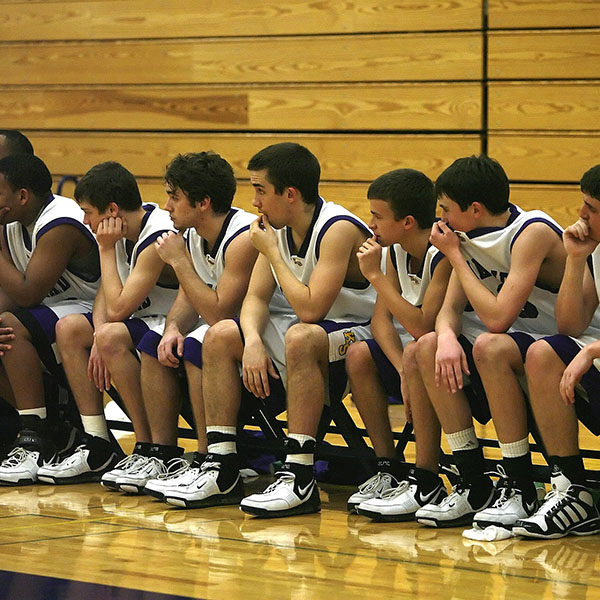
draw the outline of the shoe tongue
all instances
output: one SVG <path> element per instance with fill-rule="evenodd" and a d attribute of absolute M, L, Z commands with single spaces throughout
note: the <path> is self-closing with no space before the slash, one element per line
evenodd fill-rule
<path fill-rule="evenodd" d="M 572 482 L 558 469 L 554 466 L 551 476 L 551 480 L 552 488 L 556 490 L 564 492 L 571 486 Z"/>

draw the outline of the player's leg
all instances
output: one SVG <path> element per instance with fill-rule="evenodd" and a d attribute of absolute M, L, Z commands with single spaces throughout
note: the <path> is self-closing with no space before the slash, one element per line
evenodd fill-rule
<path fill-rule="evenodd" d="M 382 498 L 365 501 L 358 506 L 358 513 L 379 521 L 404 521 L 413 519 L 417 510 L 428 504 L 439 504 L 447 494 L 443 482 L 439 476 L 440 426 L 437 416 L 429 399 L 421 378 L 416 357 L 416 343 L 411 343 L 405 347 L 403 355 L 403 368 L 404 388 L 409 398 L 405 400 L 410 408 L 415 439 L 416 461 L 415 467 L 411 469 L 403 483 L 394 490 L 387 492 Z"/>
<path fill-rule="evenodd" d="M 394 440 L 388 412 L 389 396 L 400 397 L 400 379 L 397 371 L 374 340 L 366 340 L 350 345 L 347 352 L 346 367 L 353 399 L 366 428 L 373 445 L 377 461 L 377 472 L 360 486 L 358 490 L 348 498 L 348 510 L 353 513 L 361 503 L 374 498 L 380 498 L 382 494 L 391 488 L 397 487 L 408 475 L 408 466 L 396 457 Z M 390 389 L 394 385 L 394 390 Z"/>
<path fill-rule="evenodd" d="M 530 537 L 545 538 L 557 538 L 568 534 L 587 535 L 600 531 L 600 516 L 587 485 L 584 467 L 578 444 L 578 423 L 575 405 L 566 403 L 560 395 L 559 386 L 565 368 L 581 349 L 569 336 L 555 335 L 536 342 L 529 347 L 525 364 L 531 405 L 536 422 L 548 454 L 548 459 L 552 469 L 552 489 L 537 512 L 533 516 L 518 521 L 513 532 Z M 590 403 L 595 402 L 594 396 L 600 388 L 600 373 L 593 365 L 580 381 Z"/>
<path fill-rule="evenodd" d="M 444 431 L 455 462 L 460 474 L 460 481 L 451 494 L 438 505 L 427 505 L 417 511 L 416 517 L 419 522 L 431 526 L 444 527 L 470 524 L 475 513 L 490 505 L 494 496 L 494 489 L 491 479 L 486 475 L 482 450 L 475 434 L 471 409 L 468 398 L 462 389 L 452 394 L 442 382 L 438 387 L 435 378 L 435 361 L 437 349 L 437 334 L 431 333 L 420 338 L 417 343 L 417 356 L 420 374 L 429 397 Z"/>

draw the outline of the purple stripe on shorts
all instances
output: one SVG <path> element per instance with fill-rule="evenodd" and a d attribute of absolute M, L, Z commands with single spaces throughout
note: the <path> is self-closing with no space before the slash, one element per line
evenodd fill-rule
<path fill-rule="evenodd" d="M 53 344 L 56 340 L 55 328 L 58 321 L 58 317 L 51 308 L 45 305 L 37 306 L 25 309 L 34 317 L 39 324 L 49 342 Z"/>
<path fill-rule="evenodd" d="M 199 341 L 191 337 L 189 337 L 184 339 L 183 359 L 191 363 L 197 367 L 201 369 L 202 367 L 202 345 Z"/>
<path fill-rule="evenodd" d="M 143 336 L 137 345 L 137 350 L 158 359 L 157 348 L 162 338 L 159 334 L 152 330 L 148 330 Z"/>
<path fill-rule="evenodd" d="M 469 340 L 461 334 L 458 338 L 458 340 L 465 353 L 469 369 L 470 384 L 463 389 L 468 399 L 473 417 L 481 424 L 485 424 L 491 419 L 491 415 L 487 398 L 485 391 L 473 358 L 473 346 Z"/>
<path fill-rule="evenodd" d="M 387 395 L 401 400 L 401 384 L 399 374 L 380 347 L 378 343 L 373 339 L 364 340 L 368 347 L 382 384 Z"/>
<path fill-rule="evenodd" d="M 325 320 L 314 324 L 321 327 L 327 334 L 337 331 L 354 327 L 361 326 L 365 326 L 369 324 L 369 321 L 361 323 L 353 322 L 337 322 L 329 320 Z"/>
<path fill-rule="evenodd" d="M 143 337 L 146 332 L 149 331 L 149 327 L 143 320 L 134 317 L 123 321 L 130 335 L 133 342 L 134 346 L 137 346 L 140 341 Z"/>
<path fill-rule="evenodd" d="M 514 340 L 517 345 L 521 355 L 522 361 L 525 362 L 527 352 L 530 346 L 536 341 L 534 337 L 527 333 L 523 332 L 514 332 L 506 334 Z"/>

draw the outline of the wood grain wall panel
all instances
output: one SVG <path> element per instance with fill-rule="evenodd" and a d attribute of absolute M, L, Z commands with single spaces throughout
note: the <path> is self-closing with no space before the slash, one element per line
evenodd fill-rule
<path fill-rule="evenodd" d="M 0 65 L 0 79 L 5 85 L 94 84 L 241 83 L 406 81 L 449 80 L 479 80 L 482 72 L 482 41 L 479 33 L 445 33 L 441 34 L 400 34 L 340 36 L 205 39 L 196 41 L 96 42 L 66 43 L 8 44 L 3 47 Z"/>
<path fill-rule="evenodd" d="M 493 82 L 489 83 L 488 96 L 489 100 L 488 125 L 491 130 L 600 130 L 600 82 L 531 82 L 509 82 L 505 83 Z"/>
<path fill-rule="evenodd" d="M 504 167 L 510 179 L 524 181 L 565 182 L 578 182 L 582 174 L 593 165 L 600 163 L 600 149 L 596 135 L 573 134 L 569 135 L 514 133 L 516 134 L 493 134 L 489 136 L 489 155 L 498 160 Z"/>
<path fill-rule="evenodd" d="M 481 125 L 481 88 L 479 84 L 424 84 L 410 84 L 243 87 L 217 86 L 208 88 L 184 86 L 124 87 L 50 88 L 0 88 L 0 121 L 4 127 L 44 129 L 168 130 L 187 129 L 234 130 L 241 129 L 265 130 L 430 129 L 444 130 L 457 129 L 479 129 Z"/>
<path fill-rule="evenodd" d="M 274 35 L 330 33 L 344 34 L 374 32 L 471 29 L 481 28 L 482 12 L 482 0 L 431 0 L 427 2 L 415 2 L 411 0 L 375 0 L 314 2 L 310 0 L 268 0 L 260 2 L 249 0 L 224 1 L 220 0 L 165 0 L 151 3 L 146 0 L 92 1 L 39 1 L 13 4 L 0 19 L 0 40 L 23 41 L 27 40 L 126 39 Z"/>
<path fill-rule="evenodd" d="M 565 227 L 575 222 L 578 217 L 578 212 L 582 202 L 582 195 L 578 185 L 526 185 L 512 184 L 510 195 L 511 201 L 526 210 L 540 209 L 546 212 L 556 220 L 561 226 Z"/>
<path fill-rule="evenodd" d="M 121 162 L 138 177 L 152 177 L 161 176 L 167 163 L 178 153 L 206 150 L 218 151 L 231 163 L 238 177 L 245 177 L 247 160 L 256 152 L 269 144 L 292 139 L 308 147 L 321 161 L 322 179 L 340 181 L 371 181 L 380 174 L 399 167 L 409 167 L 419 169 L 434 178 L 457 157 L 479 152 L 479 136 L 383 135 L 355 135 L 350 139 L 343 135 L 295 135 L 291 138 L 284 135 L 204 134 L 90 134 L 50 132 L 27 132 L 38 155 L 45 161 L 52 172 L 80 175 L 99 162 L 113 159 Z"/>
<path fill-rule="evenodd" d="M 572 0 L 568 1 L 558 0 L 488 0 L 489 22 L 489 28 L 527 28 L 558 27 L 562 28 L 577 27 L 589 27 L 600 26 L 600 3 L 596 0 Z"/>
<path fill-rule="evenodd" d="M 489 32 L 489 63 L 488 74 L 490 79 L 561 79 L 600 78 L 600 31 L 589 30 L 574 30 L 570 31 L 545 31 Z"/>

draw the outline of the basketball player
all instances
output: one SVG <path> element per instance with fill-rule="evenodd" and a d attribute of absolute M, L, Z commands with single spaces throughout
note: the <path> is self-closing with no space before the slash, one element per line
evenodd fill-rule
<path fill-rule="evenodd" d="M 542 211 L 525 212 L 509 203 L 509 182 L 504 170 L 496 161 L 484 156 L 457 159 L 436 181 L 436 191 L 443 221 L 433 226 L 431 240 L 447 257 L 454 268 L 445 299 L 436 322 L 436 332 L 423 337 L 417 343 L 418 364 L 423 381 L 449 443 L 461 479 L 451 494 L 438 505 L 429 504 L 416 511 L 417 521 L 427 525 L 441 527 L 468 524 L 473 520 L 477 526 L 498 525 L 509 528 L 517 519 L 531 514 L 536 508 L 537 498 L 531 475 L 525 402 L 519 382 L 528 345 L 538 338 L 555 331 L 554 304 L 564 269 L 565 255 L 561 240 L 562 229 Z M 474 404 L 483 404 L 486 393 L 500 444 L 505 475 L 496 489 L 484 471 L 483 455 L 473 428 L 473 410 L 463 390 L 463 373 L 481 376 L 485 391 Z M 465 326 L 461 317 L 468 302 L 488 332 L 479 335 L 478 329 Z"/>
<path fill-rule="evenodd" d="M 136 452 L 147 458 L 153 456 L 150 433 L 141 395 L 139 359 L 133 351 L 144 334 L 168 312 L 177 294 L 177 281 L 170 267 L 164 264 L 155 248 L 155 242 L 164 232 L 175 231 L 169 214 L 154 204 L 143 204 L 135 178 L 125 167 L 115 162 L 103 162 L 91 168 L 77 184 L 74 195 L 85 215 L 85 221 L 96 235 L 100 251 L 101 285 L 92 313 L 72 315 L 61 320 L 56 327 L 58 344 L 69 383 L 77 403 L 86 435 L 74 453 L 60 462 L 43 467 L 37 475 L 40 480 L 51 483 L 67 483 L 98 480 L 103 473 L 115 466 L 118 457 L 110 442 L 103 407 L 103 392 L 110 389 L 111 378 L 124 401 L 136 435 Z"/>
<path fill-rule="evenodd" d="M 371 184 L 368 191 L 372 216 L 370 226 L 375 235 L 361 246 L 358 255 L 360 270 L 377 290 L 377 300 L 371 324 L 374 339 L 358 342 L 350 346 L 346 362 L 352 396 L 370 436 L 377 458 L 377 473 L 363 484 L 348 500 L 348 509 L 370 516 L 369 502 L 379 498 L 409 479 L 409 466 L 395 457 L 394 441 L 388 414 L 388 397 L 403 397 L 408 419 L 419 420 L 422 415 L 410 412 L 410 397 L 405 370 L 410 370 L 412 341 L 433 330 L 437 313 L 442 303 L 451 270 L 449 263 L 429 241 L 430 231 L 435 218 L 436 197 L 433 183 L 422 173 L 409 169 L 400 169 L 382 175 Z M 437 473 L 439 457 L 440 428 L 425 428 L 426 436 L 417 437 L 416 467 L 410 470 L 410 477 L 426 479 L 445 496 L 444 486 Z M 388 247 L 385 272 L 381 268 L 382 247 Z M 427 423 L 436 419 L 433 413 Z"/>
<path fill-rule="evenodd" d="M 22 429 L 12 451 L 0 465 L 0 483 L 8 485 L 30 484 L 37 480 L 37 473 L 41 463 L 52 459 L 59 443 L 68 446 L 72 439 L 60 440 L 61 427 L 56 422 L 57 414 L 48 419 L 41 359 L 46 369 L 58 379 L 61 375 L 52 346 L 55 341 L 55 327 L 58 319 L 66 315 L 90 311 L 98 287 L 99 273 L 98 248 L 92 232 L 84 223 L 84 214 L 74 201 L 51 193 L 52 178 L 46 166 L 39 158 L 29 154 L 14 154 L 0 160 L 0 222 L 4 227 L 0 260 L 0 322 L 4 328 L 0 348 L 2 362 L 22 423 Z"/>
<path fill-rule="evenodd" d="M 249 225 L 257 216 L 231 206 L 237 187 L 233 169 L 225 159 L 212 151 L 176 156 L 167 167 L 165 178 L 168 198 L 165 208 L 170 214 L 177 229 L 186 230 L 184 235 L 165 234 L 156 240 L 158 255 L 175 270 L 180 286 L 178 296 L 164 323 L 146 333 L 138 346 L 141 352 L 143 397 L 154 445 L 175 448 L 177 444 L 177 432 L 181 398 L 178 372 L 186 377 L 198 438 L 198 450 L 191 465 L 182 459 L 174 462 L 177 468 L 171 466 L 168 478 L 158 461 L 134 472 L 118 476 L 119 486 L 140 489 L 161 499 L 163 487 L 176 484 L 178 477 L 194 477 L 206 455 L 206 431 L 202 393 L 202 342 L 209 326 L 225 318 L 232 318 L 238 314 L 257 254 L 250 241 Z"/>
<path fill-rule="evenodd" d="M 600 374 L 600 312 L 599 308 L 600 286 L 600 165 L 595 165 L 584 174 L 580 183 L 583 199 L 578 221 L 564 230 L 563 241 L 567 255 L 566 266 L 556 305 L 556 316 L 559 334 L 544 338 L 531 345 L 527 353 L 526 368 L 530 402 L 552 469 L 552 489 L 536 513 L 517 522 L 512 532 L 528 537 L 557 538 L 568 534 L 589 535 L 600 531 L 600 514 L 586 482 L 584 467 L 578 444 L 578 412 L 598 433 Z"/>

